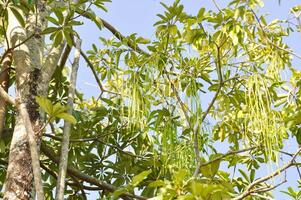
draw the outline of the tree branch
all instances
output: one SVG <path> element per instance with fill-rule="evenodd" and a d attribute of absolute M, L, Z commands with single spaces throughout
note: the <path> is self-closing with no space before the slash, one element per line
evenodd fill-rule
<path fill-rule="evenodd" d="M 103 86 L 99 78 L 98 77 L 96 70 L 95 70 L 93 65 L 85 53 L 81 50 L 80 49 L 80 53 L 81 55 L 84 59 L 91 70 L 94 77 L 100 89 L 101 93 L 101 95 L 105 92 L 117 95 L 118 95 L 120 94 L 110 91 L 106 90 Z"/>
<path fill-rule="evenodd" d="M 124 155 L 129 155 L 129 156 L 137 158 L 144 159 L 144 157 L 142 156 L 136 155 L 123 150 L 123 149 L 118 146 L 114 145 L 111 144 L 99 139 L 101 137 L 99 136 L 97 137 L 88 138 L 76 139 L 70 139 L 69 142 L 75 142 L 73 143 L 80 142 L 89 142 L 91 141 L 98 142 L 104 145 L 112 148 L 115 149 L 121 153 L 126 154 Z M 48 137 L 53 139 L 57 141 L 62 141 L 62 138 L 60 137 L 49 134 L 44 134 L 45 137 Z"/>
<path fill-rule="evenodd" d="M 216 68 L 218 77 L 219 85 L 217 90 L 213 98 L 209 104 L 207 108 L 203 114 L 201 118 L 201 123 L 203 123 L 210 111 L 218 97 L 224 84 L 223 79 L 222 73 L 221 70 L 221 64 L 220 49 L 220 45 L 219 47 L 216 43 L 217 51 L 217 57 Z M 196 168 L 194 172 L 194 176 L 196 177 L 199 173 L 200 169 L 199 165 L 203 164 L 199 161 L 197 164 Z"/>
<path fill-rule="evenodd" d="M 85 174 L 75 168 L 68 166 L 67 165 L 67 170 L 68 174 L 78 178 L 89 183 L 97 186 L 104 190 L 106 190 L 112 192 L 113 192 L 120 189 L 110 184 L 104 182 L 100 180 Z M 59 157 L 44 143 L 42 143 L 41 146 L 41 151 L 49 158 L 56 163 L 59 163 Z M 137 195 L 126 192 L 125 192 L 120 196 L 126 199 L 135 198 L 141 200 L 145 200 L 148 198 L 141 196 Z"/>
<path fill-rule="evenodd" d="M 253 14 L 256 20 L 259 25 L 260 28 L 264 34 L 265 38 L 268 42 L 271 45 L 278 49 L 294 56 L 297 58 L 301 59 L 301 56 L 297 54 L 291 50 L 287 49 L 284 48 L 274 44 L 269 38 L 270 37 L 267 37 L 266 33 L 261 23 L 261 21 L 252 8 L 251 11 Z"/>
<path fill-rule="evenodd" d="M 250 151 L 255 149 L 257 147 L 251 147 L 249 148 L 244 149 L 235 151 L 229 151 L 229 152 L 222 155 L 213 159 L 214 160 L 209 160 L 208 162 L 202 163 L 199 164 L 198 167 L 199 168 L 209 165 L 215 162 L 223 159 L 229 156 L 245 152 Z"/>
<path fill-rule="evenodd" d="M 246 190 L 238 196 L 232 199 L 233 200 L 241 200 L 250 195 L 254 192 L 256 192 L 256 190 L 252 190 L 255 186 L 268 180 L 274 177 L 279 175 L 284 171 L 295 164 L 295 160 L 298 155 L 301 151 L 301 148 L 299 148 L 288 163 L 282 167 L 276 170 L 270 174 L 264 177 L 258 179 L 253 182 L 247 186 Z"/>
<path fill-rule="evenodd" d="M 99 19 L 98 20 L 94 20 L 88 12 L 85 12 L 79 9 L 77 9 L 76 12 L 77 13 L 88 19 L 89 19 L 95 22 L 99 29 L 103 28 L 101 27 L 103 26 L 111 32 L 115 37 L 121 41 L 123 41 L 127 38 L 122 34 L 113 26 L 109 23 L 103 19 L 102 19 L 97 16 L 95 17 Z M 134 50 L 135 51 L 144 55 L 146 55 L 148 56 L 149 54 L 143 50 L 136 44 L 130 41 L 126 41 L 127 46 Z"/>
<path fill-rule="evenodd" d="M 12 62 L 12 51 L 8 51 L 8 52 L 1 62 L 0 82 L 0 86 L 7 92 L 9 87 L 10 74 L 10 70 Z M 7 109 L 7 102 L 5 101 L 1 101 L 0 99 L 0 138 L 1 138 L 5 124 L 6 115 Z"/>
<path fill-rule="evenodd" d="M 72 48 L 67 44 L 66 44 L 62 53 L 60 59 L 58 63 L 57 69 L 62 70 L 65 65 L 70 53 Z"/>
<path fill-rule="evenodd" d="M 64 122 L 64 126 L 62 142 L 60 161 L 59 168 L 59 172 L 57 184 L 56 195 L 55 199 L 59 200 L 63 200 L 64 198 L 65 180 L 68 161 L 69 144 L 71 125 L 71 123 L 65 120 Z M 76 82 L 78 69 L 79 65 L 80 54 L 81 44 L 81 40 L 77 38 L 76 43 L 76 47 L 74 59 L 72 66 L 72 68 L 69 87 L 67 104 L 69 108 L 67 112 L 68 114 L 72 114 L 74 97 L 75 95 Z"/>
<path fill-rule="evenodd" d="M 42 92 L 42 94 L 48 91 L 48 86 L 49 83 L 56 68 L 57 68 L 59 60 L 60 60 L 62 52 L 64 47 L 64 43 L 63 43 L 56 47 L 52 47 L 46 58 L 43 63 L 43 66 L 41 70 L 42 74 L 40 79 L 39 82 L 40 80 L 42 86 L 47 87 L 47 88 L 39 88 Z"/>
<path fill-rule="evenodd" d="M 17 104 L 16 103 L 14 98 L 9 95 L 8 94 L 0 85 L 0 95 L 4 100 L 5 101 L 13 105 Z"/>
<path fill-rule="evenodd" d="M 82 184 L 81 184 L 78 182 L 74 183 L 67 181 L 66 180 L 66 185 L 78 187 L 88 190 L 97 191 L 97 190 L 101 190 L 101 188 L 97 187 L 86 186 Z M 43 169 L 49 174 L 56 179 L 58 178 L 58 176 L 56 172 L 51 170 L 52 169 L 49 169 L 46 165 L 41 162 L 41 165 L 42 169 Z M 1 159 L 0 161 L 1 163 Z"/>

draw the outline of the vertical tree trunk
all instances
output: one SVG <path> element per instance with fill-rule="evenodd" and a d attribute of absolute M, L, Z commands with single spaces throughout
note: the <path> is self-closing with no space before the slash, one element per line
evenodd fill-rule
<path fill-rule="evenodd" d="M 9 22 L 7 30 L 7 33 L 10 40 L 10 46 L 13 47 L 28 38 L 30 35 L 35 34 L 35 36 L 13 51 L 13 58 L 16 70 L 16 93 L 26 105 L 34 131 L 37 132 L 40 128 L 40 117 L 38 109 L 38 106 L 35 101 L 35 96 L 38 95 L 38 82 L 41 72 L 44 41 L 40 34 L 42 30 L 44 20 L 42 16 L 43 12 L 45 12 L 45 3 L 40 1 L 38 3 L 38 15 L 32 14 L 27 21 L 27 29 L 23 29 L 12 13 L 9 13 Z M 33 197 L 33 177 L 29 144 L 27 138 L 27 134 L 22 120 L 21 119 L 19 114 L 16 115 L 16 125 L 14 129 L 13 137 L 11 142 L 9 158 L 9 162 L 5 184 L 4 197 L 5 200 L 16 200 L 20 199 L 25 200 L 29 199 Z M 37 142 L 40 140 L 40 135 L 36 135 Z"/>
<path fill-rule="evenodd" d="M 16 72 L 16 94 L 26 106 L 32 126 L 38 144 L 40 143 L 41 135 L 38 135 L 41 125 L 41 116 L 38 110 L 38 106 L 35 100 L 35 96 L 47 96 L 48 86 L 61 54 L 63 48 L 63 44 L 57 47 L 52 47 L 48 55 L 43 61 L 44 42 L 44 38 L 41 34 L 42 30 L 47 27 L 47 20 L 44 19 L 48 14 L 46 7 L 47 4 L 45 0 L 40 0 L 36 2 L 36 11 L 28 16 L 26 23 L 26 29 L 22 27 L 14 15 L 10 11 L 8 14 L 8 20 L 7 35 L 9 39 L 10 47 L 14 47 L 27 39 L 31 36 L 33 36 L 23 44 L 13 49 L 13 59 Z M 5 183 L 4 196 L 4 200 L 27 200 L 33 197 L 33 176 L 30 149 L 24 124 L 19 114 L 16 117 L 16 122 L 10 148 L 9 161 Z"/>

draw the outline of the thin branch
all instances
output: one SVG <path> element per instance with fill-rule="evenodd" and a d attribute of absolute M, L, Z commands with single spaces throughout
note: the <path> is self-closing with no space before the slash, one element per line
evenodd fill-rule
<path fill-rule="evenodd" d="M 1 64 L 3 60 L 7 55 L 7 54 L 11 52 L 18 47 L 24 44 L 34 36 L 36 34 L 33 34 L 31 35 L 21 42 L 16 45 L 12 47 L 8 48 L 7 49 L 3 54 L 0 60 L 0 62 Z"/>
<path fill-rule="evenodd" d="M 79 170 L 75 168 L 68 166 L 67 167 L 67 171 L 69 175 L 71 175 L 91 184 L 98 186 L 102 189 L 105 190 L 112 192 L 113 192 L 120 189 L 110 184 L 104 182 L 100 180 L 90 176 L 83 173 Z M 52 149 L 49 148 L 46 144 L 42 143 L 41 146 L 41 151 L 49 158 L 56 163 L 59 163 L 59 157 L 54 153 Z M 137 195 L 126 192 L 120 195 L 125 199 L 135 198 L 141 200 L 145 200 L 148 198 L 141 196 Z"/>
<path fill-rule="evenodd" d="M 58 64 L 57 69 L 62 70 L 65 65 L 70 53 L 72 48 L 67 43 L 64 48 Z"/>
<path fill-rule="evenodd" d="M 267 36 L 265 31 L 264 30 L 263 25 L 262 27 L 261 21 L 252 8 L 251 11 L 253 14 L 256 20 L 259 25 L 260 29 L 263 31 L 265 38 L 268 42 L 271 45 L 278 49 L 288 53 L 296 57 L 297 58 L 301 59 L 301 56 L 297 54 L 291 50 L 289 50 L 274 44 Z"/>
<path fill-rule="evenodd" d="M 253 182 L 247 186 L 247 187 L 243 193 L 242 193 L 238 196 L 232 199 L 233 200 L 241 200 L 250 195 L 255 191 L 253 190 L 252 190 L 255 186 L 273 178 L 279 175 L 284 171 L 290 167 L 295 165 L 295 163 L 294 163 L 296 158 L 301 151 L 301 148 L 299 148 L 295 154 L 293 156 L 289 162 L 280 168 L 276 170 L 270 174 L 264 177 L 258 179 Z"/>
<path fill-rule="evenodd" d="M 279 183 L 275 185 L 270 185 L 267 187 L 261 188 L 255 189 L 257 190 L 252 190 L 252 194 L 255 193 L 262 193 L 271 191 L 278 187 L 287 182 L 287 180 L 285 179 Z"/>
<path fill-rule="evenodd" d="M 218 9 L 218 11 L 223 13 L 223 12 L 220 6 L 216 1 L 217 0 L 212 0 L 212 1 L 217 9 Z"/>
<path fill-rule="evenodd" d="M 111 32 L 115 37 L 121 41 L 125 41 L 126 39 L 127 38 L 116 29 L 116 28 L 106 21 L 105 20 L 98 17 L 96 17 L 100 20 L 93 20 L 93 19 L 90 14 L 79 9 L 75 11 L 77 13 L 88 19 L 89 19 L 95 22 L 95 23 L 101 30 L 102 26 L 103 26 Z M 128 40 L 129 41 L 126 41 L 127 46 L 134 50 L 135 51 L 144 55 L 149 55 L 149 53 L 148 53 L 143 50 L 136 44 Z"/>
<path fill-rule="evenodd" d="M 69 143 L 71 127 L 71 123 L 65 120 L 64 122 L 64 126 L 62 142 L 61 155 L 60 157 L 59 172 L 57 184 L 56 195 L 55 199 L 58 200 L 63 200 L 64 198 L 65 180 L 68 161 Z M 76 41 L 76 47 L 74 59 L 72 67 L 72 69 L 70 81 L 68 99 L 67 104 L 69 108 L 67 112 L 69 113 L 67 114 L 72 114 L 73 104 L 75 93 L 77 75 L 79 64 L 80 54 L 81 44 L 81 40 L 78 38 Z"/>
<path fill-rule="evenodd" d="M 229 156 L 245 152 L 254 150 L 257 147 L 252 147 L 244 149 L 235 151 L 229 151 L 229 152 L 222 155 L 213 159 L 214 160 L 209 160 L 208 162 L 202 163 L 199 164 L 198 167 L 199 168 L 209 165 L 217 161 L 219 161 Z"/>
<path fill-rule="evenodd" d="M 93 191 L 102 190 L 102 189 L 98 187 L 86 186 L 82 184 L 78 183 L 74 183 L 67 181 L 66 180 L 66 185 L 72 186 L 74 187 L 78 187 L 82 188 L 86 190 L 91 190 Z M 41 164 L 42 169 L 43 169 L 49 174 L 56 179 L 57 179 L 58 176 L 56 172 L 47 167 L 46 165 L 41 162 L 40 164 Z M 1 159 L 0 162 L 1 164 Z"/>
<path fill-rule="evenodd" d="M 89 11 L 90 7 L 93 5 L 93 1 L 92 0 L 82 13 L 78 13 L 78 15 L 74 17 L 69 20 L 70 21 L 74 20 L 80 17 L 84 14 Z"/>
<path fill-rule="evenodd" d="M 215 102 L 218 96 L 221 91 L 222 87 L 224 84 L 222 75 L 221 70 L 221 66 L 222 68 L 221 63 L 220 53 L 220 49 L 217 45 L 217 71 L 219 82 L 219 86 L 216 93 L 215 94 L 213 98 L 209 104 L 201 119 L 201 120 L 203 123 L 209 113 Z"/>
<path fill-rule="evenodd" d="M 2 87 L 1 85 L 0 88 L 0 95 L 4 100 L 5 101 L 13 105 L 17 104 L 16 103 L 15 99 L 8 94 Z"/>
<path fill-rule="evenodd" d="M 220 48 L 216 43 L 217 51 L 217 59 L 216 66 L 217 74 L 219 82 L 219 85 L 217 90 L 213 98 L 209 104 L 207 108 L 203 114 L 201 118 L 201 123 L 203 123 L 210 111 L 218 97 L 224 84 L 223 79 L 221 68 L 222 67 L 221 62 L 220 52 Z M 202 164 L 201 163 L 200 160 L 197 164 L 196 168 L 194 172 L 194 176 L 196 177 L 199 173 L 200 171 L 200 167 L 198 166 Z"/>
<path fill-rule="evenodd" d="M 59 61 L 62 57 L 62 52 L 64 47 L 64 43 L 63 43 L 56 47 L 54 47 L 54 46 L 50 49 L 48 54 L 43 63 L 42 70 L 41 69 L 42 74 L 40 80 L 41 83 L 45 83 L 41 85 L 48 85 L 53 75 L 53 74 L 58 66 L 58 63 Z M 49 88 L 40 88 L 44 90 L 46 89 L 47 90 Z M 68 57 L 69 53 L 67 56 Z M 65 59 L 67 59 L 66 57 Z"/>
<path fill-rule="evenodd" d="M 24 44 L 28 41 L 33 37 L 35 36 L 35 33 L 32 34 L 26 38 L 26 39 L 19 43 L 10 48 L 9 50 L 11 50 L 11 51 L 19 47 Z"/>
<path fill-rule="evenodd" d="M 298 165 L 297 164 L 295 160 L 294 162 L 296 165 L 295 165 L 300 179 L 301 181 L 301 172 Z M 293 157 L 294 155 L 294 154 L 283 151 L 278 151 L 281 153 L 288 156 Z"/>
<path fill-rule="evenodd" d="M 123 149 L 115 145 L 110 144 L 104 141 L 99 139 L 100 137 L 104 137 L 101 135 L 100 136 L 89 138 L 75 139 L 71 139 L 68 141 L 73 143 L 80 142 L 89 142 L 91 141 L 98 142 L 112 148 L 117 150 L 122 153 L 126 155 L 128 155 L 132 157 L 144 159 L 144 157 L 142 156 L 136 155 L 129 152 L 124 151 Z M 57 141 L 62 141 L 62 138 L 60 137 L 49 134 L 44 134 L 43 136 L 51 138 Z"/>
<path fill-rule="evenodd" d="M 84 59 L 91 70 L 94 77 L 100 89 L 101 93 L 101 95 L 105 92 L 117 95 L 118 95 L 120 94 L 110 91 L 106 90 L 103 86 L 99 78 L 98 77 L 97 73 L 93 65 L 85 53 L 81 50 L 80 49 L 80 53 L 81 55 Z"/>

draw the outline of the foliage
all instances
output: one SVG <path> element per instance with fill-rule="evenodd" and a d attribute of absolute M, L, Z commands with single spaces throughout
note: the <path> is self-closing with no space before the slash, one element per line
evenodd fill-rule
<path fill-rule="evenodd" d="M 158 20 L 154 25 L 156 37 L 152 40 L 140 37 L 135 34 L 125 37 L 118 33 L 116 38 L 101 38 L 85 53 L 101 84 L 99 94 L 88 99 L 83 92 L 77 91 L 73 115 L 66 114 L 66 103 L 69 83 L 66 68 L 57 70 L 53 77 L 47 97 L 35 97 L 42 111 L 46 113 L 45 120 L 46 133 L 43 137 L 43 143 L 58 151 L 63 130 L 62 119 L 73 123 L 70 142 L 69 165 L 77 168 L 82 172 L 117 187 L 115 191 L 99 190 L 99 198 L 117 198 L 126 192 L 139 194 L 154 199 L 202 199 L 211 200 L 235 198 L 244 192 L 259 177 L 258 171 L 262 166 L 280 167 L 280 158 L 286 141 L 293 137 L 299 145 L 301 141 L 300 83 L 301 72 L 292 66 L 293 52 L 284 42 L 284 38 L 290 36 L 291 32 L 301 28 L 287 26 L 288 20 L 275 20 L 267 22 L 264 15 L 256 15 L 264 3 L 260 0 L 247 1 L 237 0 L 230 1 L 227 7 L 212 10 L 202 7 L 196 16 L 186 13 L 180 1 L 176 0 L 170 5 L 160 2 L 165 11 L 157 15 Z M 69 46 L 73 46 L 73 37 L 79 35 L 76 31 L 76 26 L 84 26 L 83 17 L 88 18 L 100 28 L 104 27 L 104 21 L 95 14 L 97 9 L 106 11 L 105 4 L 109 0 L 79 1 L 58 6 L 58 1 L 46 1 L 50 10 L 47 18 L 48 26 L 40 33 L 49 39 L 49 45 L 58 46 L 65 40 Z M 0 7 L 1 33 L 5 33 L 7 22 L 7 13 L 12 12 L 25 27 L 27 13 L 34 12 L 35 2 L 1 1 Z M 53 199 L 53 194 L 56 184 L 56 164 L 46 156 L 42 155 L 44 189 L 47 199 Z M 80 199 L 85 197 L 89 187 L 81 180 L 69 175 L 67 182 L 66 196 L 70 199 Z M 250 193 L 248 199 L 264 199 L 272 196 L 270 191 L 273 186 L 265 182 L 261 182 L 251 188 L 255 191 L 262 189 L 257 197 Z M 4 161 L 8 158 L 10 139 L 0 140 L 0 154 Z M 6 127 L 15 127 L 14 111 L 11 107 L 8 112 L 10 116 L 6 119 Z M 4 164 L 0 161 L 0 184 L 4 182 L 6 169 Z M 290 187 L 285 193 L 296 199 L 300 198 L 300 192 L 294 190 Z M 292 13 L 299 21 L 301 6 L 297 6 L 292 9 Z M 229 149 L 228 153 L 219 153 L 221 144 Z M 291 73 L 290 80 L 282 78 L 284 71 Z M 1 42 L 5 43 L 4 34 L 1 34 Z M 143 53 L 137 50 L 140 45 Z M 78 184 L 86 186 L 82 188 Z"/>

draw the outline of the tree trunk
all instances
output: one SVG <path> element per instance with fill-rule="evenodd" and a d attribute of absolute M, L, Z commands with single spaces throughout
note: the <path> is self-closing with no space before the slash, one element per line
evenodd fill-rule
<path fill-rule="evenodd" d="M 29 17 L 26 23 L 27 25 L 27 29 L 22 28 L 18 21 L 12 13 L 9 13 L 9 22 L 7 30 L 7 34 L 10 40 L 10 47 L 14 47 L 26 39 L 33 34 L 36 34 L 24 44 L 14 49 L 13 56 L 16 72 L 16 94 L 26 106 L 32 125 L 34 131 L 37 133 L 41 126 L 38 106 L 35 101 L 35 96 L 39 95 L 38 90 L 39 85 L 38 81 L 41 74 L 42 61 L 44 41 L 40 34 L 43 26 L 44 21 L 41 13 L 45 12 L 45 4 L 39 1 L 38 6 L 39 15 L 33 15 Z M 25 128 L 22 120 L 18 113 L 16 117 L 16 122 L 10 148 L 9 161 L 5 183 L 4 198 L 6 200 L 16 200 L 20 199 L 25 200 L 29 199 L 33 197 L 33 177 L 31 161 L 30 149 Z M 41 139 L 40 135 L 36 135 L 37 143 Z"/>

